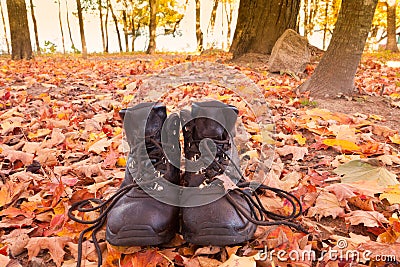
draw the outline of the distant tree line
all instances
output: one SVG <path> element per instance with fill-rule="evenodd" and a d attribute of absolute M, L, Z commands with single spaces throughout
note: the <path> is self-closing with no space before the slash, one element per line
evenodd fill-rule
<path fill-rule="evenodd" d="M 154 53 L 156 49 L 156 33 L 162 29 L 165 34 L 176 34 L 190 1 L 194 1 L 195 27 L 195 34 L 197 41 L 197 50 L 201 51 L 205 48 L 204 35 L 214 35 L 217 10 L 222 10 L 222 23 L 227 23 L 226 46 L 235 58 L 249 52 L 269 54 L 277 40 L 285 30 L 292 29 L 307 37 L 317 32 L 322 32 L 324 46 L 327 50 L 311 78 L 301 86 L 300 90 L 308 90 L 316 96 L 331 96 L 341 93 L 351 93 L 354 88 L 354 76 L 367 40 L 377 42 L 387 37 L 387 49 L 397 53 L 396 32 L 400 25 L 396 19 L 398 0 L 289 0 L 285 1 L 275 0 L 239 0 L 210 0 L 212 5 L 207 31 L 203 30 L 200 15 L 204 1 L 197 0 L 188 0 L 180 6 L 177 0 L 76 0 L 82 47 L 82 54 L 86 57 L 86 48 L 83 13 L 88 12 L 96 12 L 99 17 L 99 23 L 104 53 L 109 51 L 109 40 L 108 27 L 110 23 L 114 24 L 117 35 L 120 52 L 123 52 L 123 39 L 126 52 L 135 50 L 134 42 L 137 37 L 147 31 L 148 39 L 147 53 Z M 32 58 L 32 51 L 25 0 L 7 0 L 7 6 L 11 37 L 12 59 Z M 36 46 L 39 47 L 36 21 L 33 0 L 30 0 L 30 5 L 35 34 Z M 232 39 L 232 23 L 233 13 L 237 4 L 239 4 L 236 28 Z M 59 20 L 63 44 L 63 50 L 65 53 L 64 35 L 61 17 L 61 0 L 56 0 L 59 7 Z M 67 22 L 71 41 L 73 44 L 69 22 L 69 16 Z"/>

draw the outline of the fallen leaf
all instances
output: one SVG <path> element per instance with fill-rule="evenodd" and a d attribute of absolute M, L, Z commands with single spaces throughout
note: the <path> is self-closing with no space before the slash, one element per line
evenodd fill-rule
<path fill-rule="evenodd" d="M 362 180 L 365 181 L 377 180 L 379 185 L 387 187 L 387 186 L 392 185 L 399 184 L 396 178 L 396 175 L 387 170 L 386 168 L 372 165 L 366 161 L 360 160 L 354 160 L 346 163 L 337 167 L 334 171 L 337 174 L 342 176 L 341 180 L 345 183 L 349 183 Z"/>
<path fill-rule="evenodd" d="M 376 211 L 371 211 L 355 210 L 346 215 L 346 216 L 345 220 L 352 225 L 356 225 L 363 224 L 367 227 L 381 227 L 383 223 L 389 223 L 389 222 L 385 217 L 384 215 Z"/>
<path fill-rule="evenodd" d="M 334 139 L 324 139 L 323 142 L 323 144 L 330 146 L 337 146 L 341 148 L 341 150 L 346 151 L 360 151 L 360 147 L 354 143 L 350 141 L 346 140 Z"/>
<path fill-rule="evenodd" d="M 356 196 L 355 192 L 358 190 L 356 188 L 350 185 L 341 183 L 335 183 L 337 184 L 332 184 L 324 188 L 327 190 L 334 193 L 339 201 L 342 201 Z"/>
<path fill-rule="evenodd" d="M 102 154 L 100 153 L 106 151 L 106 147 L 107 149 L 111 144 L 113 142 L 106 137 L 96 142 L 92 145 L 89 147 L 88 152 L 93 152 L 97 154 Z"/>
<path fill-rule="evenodd" d="M 389 186 L 389 187 L 385 189 L 384 193 L 380 194 L 379 199 L 387 199 L 391 205 L 394 204 L 400 204 L 400 185 L 392 185 L 394 186 Z"/>
<path fill-rule="evenodd" d="M 256 267 L 256 261 L 254 257 L 240 257 L 234 254 L 232 254 L 227 261 L 220 265 L 219 267 Z"/>
<path fill-rule="evenodd" d="M 38 255 L 41 249 L 48 249 L 51 257 L 56 265 L 57 266 L 61 266 L 65 253 L 63 249 L 67 243 L 72 240 L 68 237 L 32 237 L 29 241 L 26 247 L 28 251 L 29 260 Z"/>
<path fill-rule="evenodd" d="M 32 164 L 34 156 L 33 154 L 27 153 L 21 151 L 9 150 L 4 150 L 2 153 L 6 158 L 12 162 L 16 162 L 14 161 L 19 160 L 25 165 L 27 165 Z"/>
<path fill-rule="evenodd" d="M 344 214 L 344 210 L 341 206 L 336 196 L 333 194 L 326 191 L 322 191 L 320 195 L 317 197 L 316 201 L 315 206 L 310 208 L 308 213 L 307 216 L 310 217 L 316 216 L 317 220 L 319 220 L 323 217 L 325 217 L 332 216 L 334 220 L 337 216 L 343 216 Z"/>
<path fill-rule="evenodd" d="M 294 155 L 293 156 L 292 160 L 294 161 L 303 160 L 304 157 L 307 153 L 308 155 L 308 148 L 306 147 L 300 147 L 287 145 L 280 148 L 276 148 L 277 153 L 282 156 L 286 156 L 290 154 Z"/>

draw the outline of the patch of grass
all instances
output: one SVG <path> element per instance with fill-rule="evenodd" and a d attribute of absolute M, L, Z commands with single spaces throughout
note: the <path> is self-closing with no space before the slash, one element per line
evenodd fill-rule
<path fill-rule="evenodd" d="M 307 98 L 303 98 L 305 99 L 300 99 L 300 103 L 302 106 L 313 107 L 314 107 L 314 108 L 318 106 L 318 103 L 315 101 L 311 101 Z"/>

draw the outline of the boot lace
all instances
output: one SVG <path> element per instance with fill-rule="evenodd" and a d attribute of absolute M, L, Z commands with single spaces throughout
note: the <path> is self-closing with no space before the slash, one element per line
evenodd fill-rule
<path fill-rule="evenodd" d="M 152 188 L 156 189 L 158 177 L 147 181 L 142 181 L 143 177 L 147 177 L 146 174 L 149 174 L 148 168 L 143 168 L 144 163 L 143 162 L 149 159 L 156 170 L 161 163 L 162 165 L 165 156 L 160 142 L 154 139 L 154 136 L 149 136 L 144 139 L 147 148 L 149 144 L 151 149 L 148 149 L 147 154 L 143 153 L 143 141 L 138 143 L 131 149 L 131 153 L 135 154 L 135 158 L 138 168 L 136 173 L 136 177 L 133 178 L 133 182 L 117 190 L 110 198 L 105 201 L 97 198 L 92 198 L 83 200 L 73 203 L 68 211 L 68 217 L 72 220 L 79 223 L 91 225 L 79 234 L 78 244 L 77 267 L 81 267 L 82 257 L 82 249 L 84 237 L 88 232 L 92 231 L 91 237 L 98 257 L 98 267 L 102 266 L 102 253 L 96 235 L 106 222 L 107 215 L 120 198 L 130 191 L 133 188 L 141 190 L 143 186 L 149 186 Z M 99 211 L 99 216 L 95 219 L 89 220 L 80 219 L 72 213 L 76 211 L 84 213 L 95 211 Z M 136 181 L 141 181 L 139 186 Z M 128 166 L 127 171 L 131 174 Z M 154 176 L 153 172 L 150 173 Z M 94 203 L 97 206 L 93 206 Z"/>
<path fill-rule="evenodd" d="M 276 188 L 270 187 L 260 183 L 254 182 L 247 182 L 240 169 L 226 152 L 230 147 L 229 140 L 213 140 L 217 149 L 217 155 L 208 169 L 212 169 L 208 176 L 216 176 L 215 173 L 222 174 L 229 162 L 230 162 L 240 177 L 240 181 L 236 184 L 237 188 L 229 189 L 225 196 L 230 203 L 234 206 L 237 211 L 253 224 L 264 226 L 281 225 L 285 225 L 305 233 L 309 233 L 302 226 L 291 221 L 302 214 L 302 205 L 299 199 L 289 192 Z M 68 211 L 69 218 L 74 221 L 83 224 L 90 224 L 92 225 L 81 232 L 78 241 L 78 246 L 77 267 L 81 267 L 82 255 L 82 245 L 85 234 L 93 230 L 91 237 L 95 247 L 98 258 L 98 267 L 102 266 L 102 253 L 96 235 L 98 231 L 102 228 L 106 221 L 108 213 L 121 197 L 134 188 L 141 189 L 136 182 L 143 178 L 145 174 L 141 168 L 142 164 L 138 164 L 138 175 L 134 178 L 132 183 L 121 188 L 114 193 L 109 199 L 104 201 L 100 199 L 94 198 L 87 199 L 73 203 Z M 260 200 L 259 195 L 264 190 L 268 190 L 285 199 L 292 205 L 292 211 L 290 215 L 284 215 L 271 212 L 266 209 Z M 155 168 L 165 160 L 165 156 L 160 142 L 156 141 L 152 136 L 146 138 L 146 144 L 150 143 L 154 145 L 155 149 L 148 150 L 148 158 L 141 153 L 136 154 L 139 162 L 149 158 Z M 85 212 L 99 211 L 100 215 L 96 219 L 90 220 L 84 220 L 76 217 L 72 211 Z M 236 202 L 231 193 L 238 194 L 245 199 L 250 209 L 250 212 Z M 156 183 L 157 178 L 139 184 L 142 186 L 151 185 Z M 131 151 L 139 151 L 140 147 L 137 144 Z M 201 140 L 194 140 L 193 143 L 199 144 Z M 267 221 L 268 218 L 275 221 Z"/>

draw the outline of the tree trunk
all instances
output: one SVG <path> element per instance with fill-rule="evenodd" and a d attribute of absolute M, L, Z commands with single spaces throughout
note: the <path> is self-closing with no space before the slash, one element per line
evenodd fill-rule
<path fill-rule="evenodd" d="M 65 47 L 65 44 L 63 28 L 62 22 L 61 9 L 61 5 L 60 0 L 57 0 L 58 5 L 58 9 L 59 23 L 61 33 L 62 41 L 63 51 L 64 55 L 66 51 Z"/>
<path fill-rule="evenodd" d="M 156 48 L 156 31 L 157 23 L 156 19 L 157 11 L 157 0 L 149 0 L 150 15 L 149 28 L 149 44 L 146 53 L 151 54 L 155 52 Z"/>
<path fill-rule="evenodd" d="M 132 31 L 132 36 L 131 47 L 131 51 L 134 52 L 135 50 L 135 43 L 134 45 L 136 37 L 135 21 L 133 14 L 131 17 Z"/>
<path fill-rule="evenodd" d="M 297 19 L 300 7 L 300 1 L 296 0 L 289 0 L 285 1 L 277 0 L 241 0 L 240 3 L 236 29 L 230 51 L 235 58 L 247 52 L 252 52 L 266 54 L 270 54 L 276 41 L 283 33 L 286 29 L 296 29 Z"/>
<path fill-rule="evenodd" d="M 108 25 L 109 9 L 109 1 L 111 0 L 107 0 L 106 7 L 107 9 L 106 10 L 105 25 L 104 23 L 105 31 L 105 48 L 104 52 L 107 53 L 109 52 L 109 44 L 108 29 Z"/>
<path fill-rule="evenodd" d="M 0 0 L 0 9 L 2 20 L 4 31 L 4 36 L 6 43 L 7 49 L 7 53 L 10 54 L 10 46 L 7 34 L 7 28 L 5 22 L 4 14 L 3 12 L 3 8 Z"/>
<path fill-rule="evenodd" d="M 102 40 L 103 50 L 104 52 L 106 49 L 105 37 L 103 23 L 102 2 L 102 0 L 98 0 L 98 8 L 99 12 L 100 26 Z"/>
<path fill-rule="evenodd" d="M 326 1 L 325 10 L 325 15 L 324 13 L 325 20 L 324 25 L 323 42 L 323 50 L 326 50 L 326 40 L 328 28 L 328 17 L 329 5 L 329 1 Z"/>
<path fill-rule="evenodd" d="M 66 8 L 66 16 L 68 31 L 69 32 L 69 36 L 71 43 L 72 49 L 76 50 L 75 44 L 74 44 L 72 36 L 71 28 L 70 26 L 69 15 L 68 0 L 65 0 Z"/>
<path fill-rule="evenodd" d="M 396 38 L 396 2 L 398 1 L 393 0 L 389 0 L 386 2 L 387 6 L 387 41 L 386 50 L 389 50 L 393 52 L 399 52 L 397 45 Z"/>
<path fill-rule="evenodd" d="M 197 47 L 197 51 L 200 52 L 203 50 L 203 33 L 201 30 L 200 17 L 201 13 L 201 9 L 200 0 L 195 0 L 196 6 L 196 31 Z"/>
<path fill-rule="evenodd" d="M 228 1 L 225 1 L 223 6 L 225 11 L 227 23 L 227 47 L 228 51 L 230 49 L 231 39 L 231 31 L 232 33 L 231 25 L 233 13 L 233 4 L 232 2 L 228 3 Z M 227 6 L 229 3 L 229 12 L 228 14 L 228 10 Z"/>
<path fill-rule="evenodd" d="M 125 42 L 125 51 L 128 52 L 129 52 L 129 43 L 128 28 L 128 24 L 126 10 L 123 10 L 122 13 L 123 18 L 123 22 L 124 26 L 123 27 Z"/>
<path fill-rule="evenodd" d="M 26 5 L 25 0 L 7 0 L 6 2 L 7 6 L 11 38 L 12 55 L 11 56 L 13 60 L 28 59 L 32 59 L 32 49 L 28 24 L 27 13 Z"/>
<path fill-rule="evenodd" d="M 214 31 L 216 18 L 218 6 L 219 4 L 219 0 L 214 0 L 213 5 L 213 7 L 211 13 L 209 24 L 207 29 L 208 35 L 214 37 Z"/>
<path fill-rule="evenodd" d="M 82 47 L 82 54 L 83 58 L 87 59 L 87 51 L 85 35 L 84 30 L 84 25 L 82 13 L 81 1 L 80 0 L 76 0 L 77 4 L 77 9 L 79 24 L 80 32 Z"/>
<path fill-rule="evenodd" d="M 113 8 L 110 0 L 109 3 L 108 1 L 110 11 L 115 25 L 118 41 L 120 52 L 123 52 L 121 39 L 120 32 L 118 26 L 118 20 L 113 10 Z"/>
<path fill-rule="evenodd" d="M 369 33 L 376 5 L 378 0 L 354 0 L 350 1 L 344 0 L 342 3 L 330 44 L 322 59 L 310 79 L 305 82 L 300 88 L 301 91 L 310 90 L 312 96 L 323 97 L 334 97 L 339 94 L 352 94 L 354 91 L 354 78 L 361 58 L 365 43 Z"/>
<path fill-rule="evenodd" d="M 34 13 L 34 9 L 33 0 L 30 0 L 30 2 L 31 14 L 34 28 L 35 38 L 37 54 L 39 55 L 41 54 L 39 41 L 38 34 L 36 18 Z"/>

